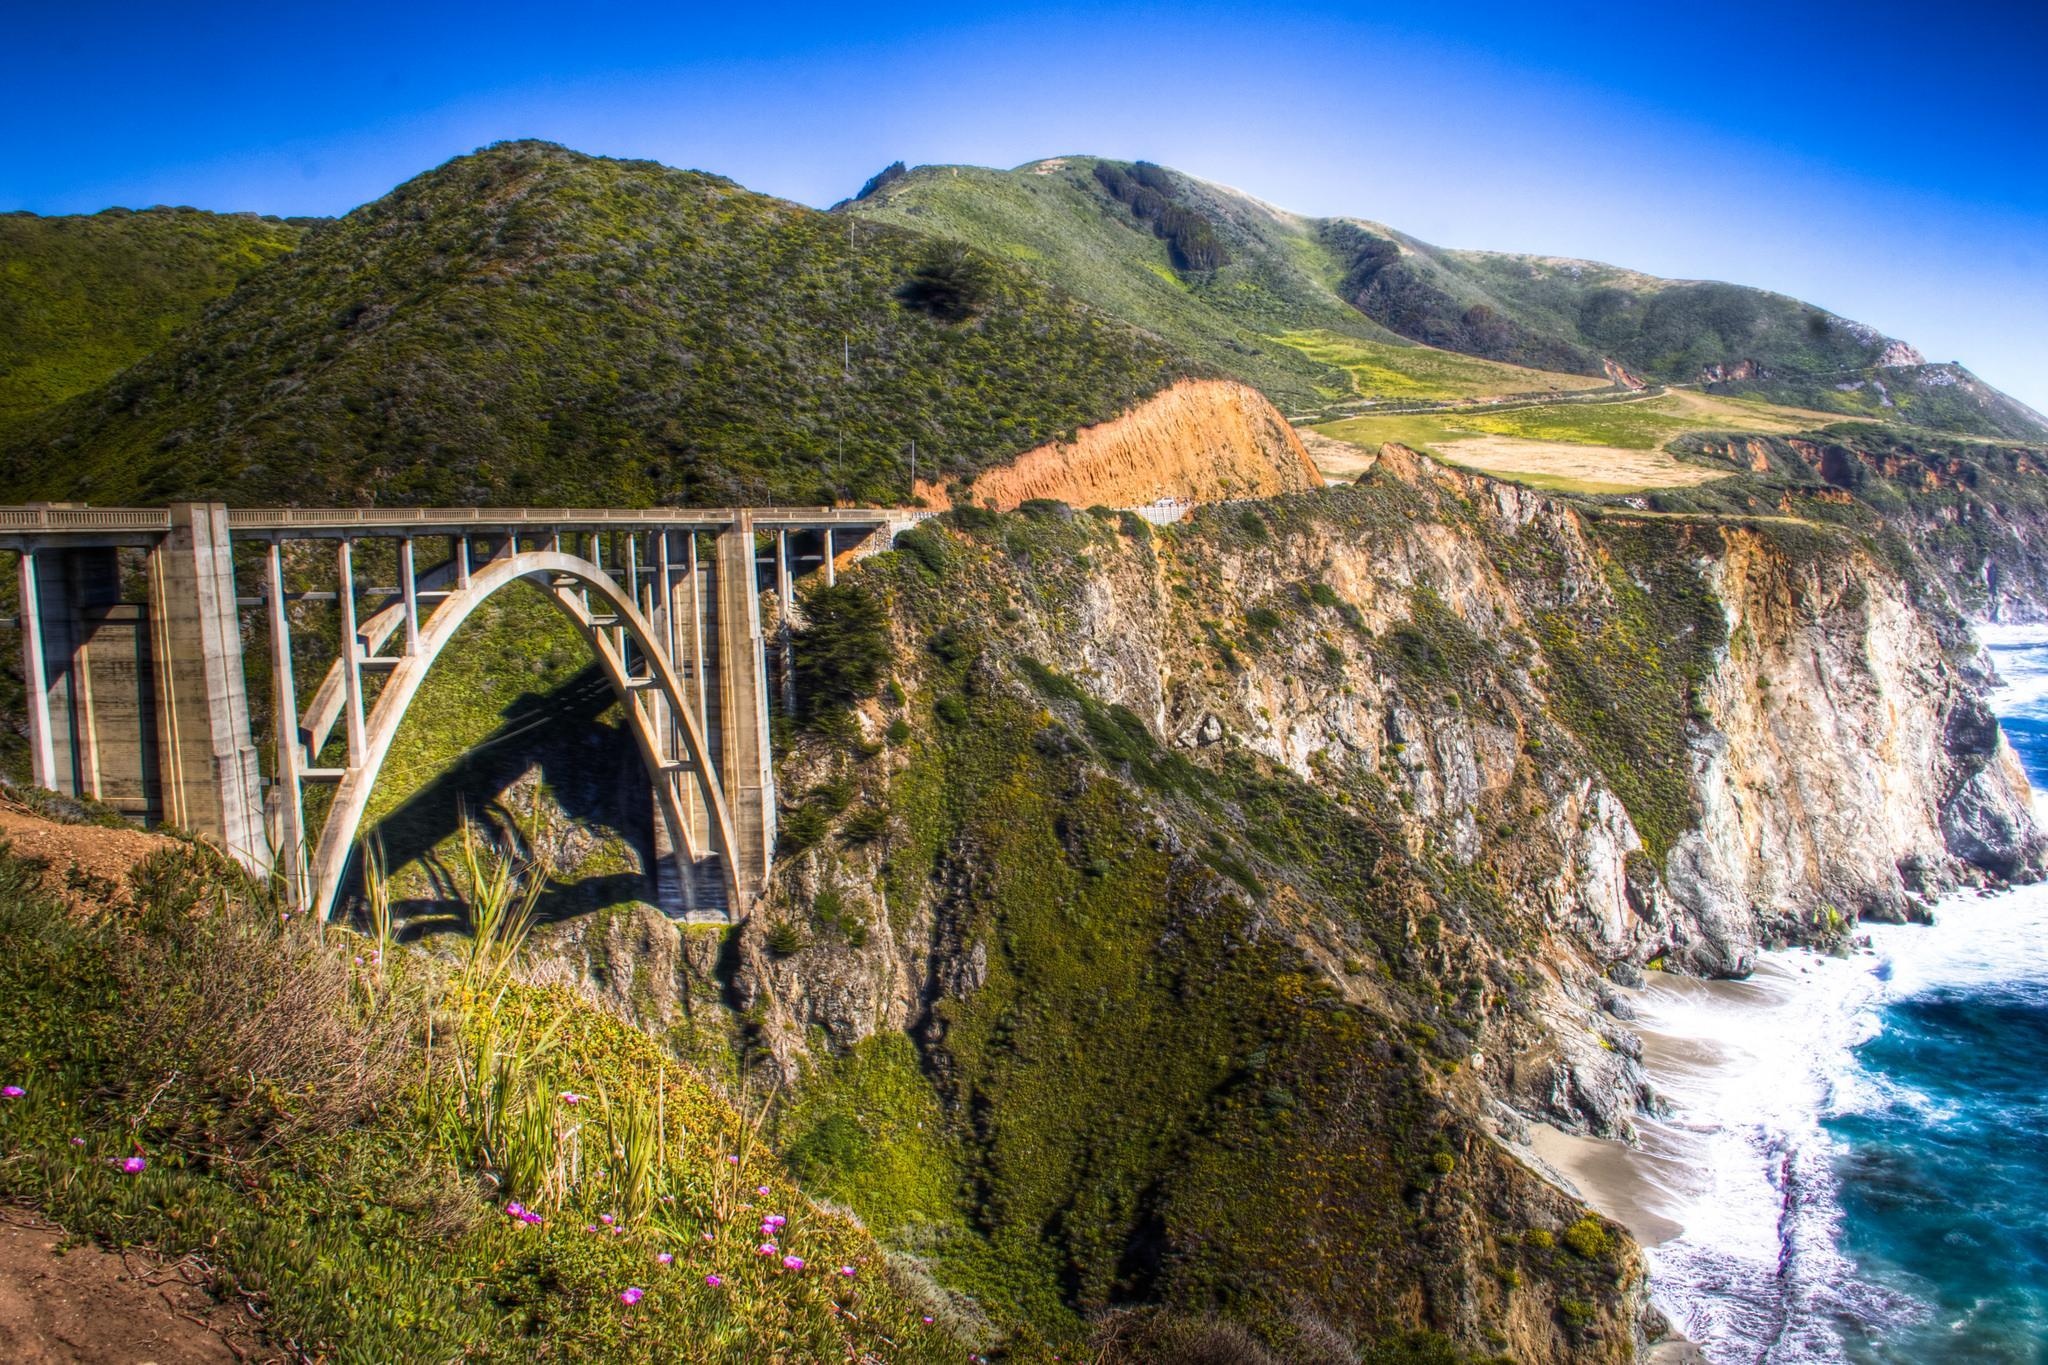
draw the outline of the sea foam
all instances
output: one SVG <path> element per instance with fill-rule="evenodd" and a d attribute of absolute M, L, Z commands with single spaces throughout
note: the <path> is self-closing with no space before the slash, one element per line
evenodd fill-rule
<path fill-rule="evenodd" d="M 2015 1131 L 2048 1124 L 2028 1060 L 2048 1036 L 2011 1037 L 2022 1081 L 1997 1095 L 2000 1039 L 1971 1039 L 1971 1011 L 2005 1009 L 2023 1034 L 2048 1015 L 2048 887 L 2030 886 L 1993 896 L 1953 895 L 1937 908 L 1935 925 L 1862 925 L 1868 946 L 1843 959 L 1801 951 L 1764 953 L 1750 981 L 1710 982 L 1656 975 L 1636 996 L 1648 1070 L 1669 1111 L 1643 1123 L 1642 1167 L 1655 1191 L 1652 1206 L 1684 1229 L 1649 1251 L 1653 1293 L 1672 1320 L 1716 1362 L 1991 1360 L 2048 1359 L 2048 1328 L 2036 1274 L 2039 1210 L 2020 1204 L 2029 1189 L 2048 1186 L 2048 1157 Z M 2048 626 L 2003 627 L 1981 632 L 2004 684 L 1992 700 L 2039 789 L 2048 780 Z M 1916 1022 L 1932 1011 L 1954 1037 Z"/>

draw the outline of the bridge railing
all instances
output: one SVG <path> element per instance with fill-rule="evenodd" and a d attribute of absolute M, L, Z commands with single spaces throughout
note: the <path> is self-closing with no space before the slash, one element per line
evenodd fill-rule
<path fill-rule="evenodd" d="M 0 506 L 0 530 L 97 531 L 139 530 L 168 532 L 171 527 L 171 512 L 166 508 L 97 508 L 54 506 Z"/>
<path fill-rule="evenodd" d="M 745 512 L 758 525 L 792 523 L 879 526 L 897 515 L 887 509 L 816 506 L 771 506 L 743 508 L 436 507 L 360 508 L 256 508 L 228 510 L 230 529 L 251 532 L 321 529 L 407 529 L 448 526 L 489 527 L 535 525 L 557 528 L 718 528 L 733 523 Z"/>

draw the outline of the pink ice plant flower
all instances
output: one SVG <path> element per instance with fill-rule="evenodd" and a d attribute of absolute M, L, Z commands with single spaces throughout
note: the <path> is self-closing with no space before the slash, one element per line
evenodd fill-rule
<path fill-rule="evenodd" d="M 120 1164 L 122 1170 L 128 1174 L 141 1174 L 147 1167 L 147 1160 L 141 1156 L 131 1156 L 122 1160 Z"/>
<path fill-rule="evenodd" d="M 740 1158 L 736 1155 L 727 1155 L 726 1160 L 728 1164 L 735 1166 L 740 1165 Z"/>
<path fill-rule="evenodd" d="M 563 1102 L 573 1105 L 581 1103 L 586 1097 L 575 1092 L 565 1090 L 558 1095 Z"/>
<path fill-rule="evenodd" d="M 86 1141 L 81 1137 L 73 1137 L 69 1139 L 71 1145 L 75 1147 L 85 1147 Z"/>
<path fill-rule="evenodd" d="M 0 1095 L 10 1099 L 23 1098 L 27 1093 L 24 1088 L 18 1085 L 10 1084 L 0 1088 Z"/>
<path fill-rule="evenodd" d="M 718 1275 L 713 1273 L 705 1275 L 705 1282 L 708 1287 L 717 1288 L 723 1283 L 722 1278 Z"/>
<path fill-rule="evenodd" d="M 839 1268 L 838 1274 L 843 1277 L 847 1278 L 851 1278 L 855 1277 L 856 1272 L 853 1266 L 849 1265 L 844 1265 Z"/>
<path fill-rule="evenodd" d="M 618 1295 L 621 1302 L 629 1307 L 638 1303 L 644 1296 L 644 1291 L 637 1287 L 629 1287 Z"/>
<path fill-rule="evenodd" d="M 607 1226 L 611 1225 L 616 1221 L 612 1214 L 606 1213 L 600 1215 L 600 1221 Z"/>
<path fill-rule="evenodd" d="M 673 1253 L 663 1252 L 657 1254 L 655 1258 L 657 1263 L 665 1266 L 671 1264 L 674 1259 Z"/>
<path fill-rule="evenodd" d="M 783 1269 L 794 1271 L 802 1270 L 805 1264 L 804 1260 L 798 1256 L 792 1254 L 783 1256 L 782 1261 Z"/>
<path fill-rule="evenodd" d="M 757 1247 L 757 1254 L 763 1256 L 770 1256 L 776 1254 L 780 1249 L 772 1242 L 765 1241 Z"/>

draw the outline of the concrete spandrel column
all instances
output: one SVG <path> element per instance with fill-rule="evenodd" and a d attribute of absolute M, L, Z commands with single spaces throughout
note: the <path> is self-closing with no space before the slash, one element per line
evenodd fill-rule
<path fill-rule="evenodd" d="M 159 768 L 167 817 L 219 843 L 253 871 L 267 872 L 271 860 L 262 817 L 261 777 L 246 698 L 227 512 L 223 504 L 173 504 L 170 533 L 151 556 L 151 635 L 157 647 Z"/>
<path fill-rule="evenodd" d="M 23 675 L 29 719 L 32 778 L 36 786 L 54 790 L 58 781 L 40 607 L 41 599 L 37 550 L 23 550 L 19 557 L 19 594 L 23 660 Z"/>
<path fill-rule="evenodd" d="M 757 586 L 754 534 L 751 516 L 743 512 L 717 538 L 717 657 L 722 758 L 720 773 L 734 827 L 737 866 L 733 869 L 743 904 L 733 907 L 736 915 L 744 914 L 766 882 L 774 845 L 775 806 L 768 714 L 768 692 Z"/>

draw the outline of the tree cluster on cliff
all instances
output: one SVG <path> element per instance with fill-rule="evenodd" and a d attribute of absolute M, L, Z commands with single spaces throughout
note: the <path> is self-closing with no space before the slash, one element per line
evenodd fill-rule
<path fill-rule="evenodd" d="M 1128 171 L 1111 162 L 1097 163 L 1094 174 L 1103 187 L 1167 243 L 1177 269 L 1185 273 L 1213 271 L 1230 262 L 1230 254 L 1208 217 L 1175 201 L 1173 180 L 1163 169 L 1149 162 L 1135 162 Z"/>

